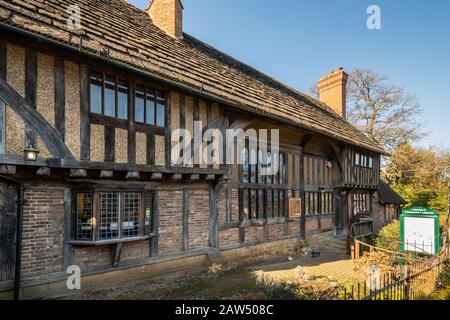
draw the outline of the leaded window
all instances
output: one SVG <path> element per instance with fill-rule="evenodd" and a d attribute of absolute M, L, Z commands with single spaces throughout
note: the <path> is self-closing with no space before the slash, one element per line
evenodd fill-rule
<path fill-rule="evenodd" d="M 305 192 L 305 214 L 308 215 L 330 214 L 334 213 L 334 196 L 332 192 Z"/>
<path fill-rule="evenodd" d="M 355 215 L 361 212 L 367 212 L 368 210 L 368 204 L 367 202 L 368 198 L 367 194 L 363 193 L 356 193 L 352 195 L 353 209 L 353 214 Z"/>
<path fill-rule="evenodd" d="M 154 194 L 151 192 L 130 192 L 103 191 L 99 192 L 78 192 L 75 194 L 76 198 L 76 229 L 75 240 L 91 242 L 116 241 L 139 238 L 150 235 L 153 231 L 155 215 L 153 202 Z"/>
<path fill-rule="evenodd" d="M 280 153 L 274 154 L 270 152 L 263 153 L 261 150 L 252 149 L 247 146 L 241 150 L 242 165 L 240 167 L 240 174 L 242 187 L 240 189 L 240 209 L 242 213 L 242 219 L 257 219 L 283 217 L 287 216 L 287 195 L 286 158 L 285 153 Z M 262 174 L 264 166 L 270 166 L 272 163 L 280 169 L 272 175 Z M 264 153 L 267 158 L 263 159 Z"/>

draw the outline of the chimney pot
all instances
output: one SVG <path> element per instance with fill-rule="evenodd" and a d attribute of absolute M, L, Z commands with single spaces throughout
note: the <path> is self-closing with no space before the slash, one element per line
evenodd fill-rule
<path fill-rule="evenodd" d="M 337 69 L 336 68 L 336 72 L 332 71 L 327 75 L 323 77 L 318 81 L 319 97 L 320 101 L 326 104 L 330 107 L 337 113 L 344 118 L 346 118 L 346 90 L 348 75 L 342 67 Z"/>

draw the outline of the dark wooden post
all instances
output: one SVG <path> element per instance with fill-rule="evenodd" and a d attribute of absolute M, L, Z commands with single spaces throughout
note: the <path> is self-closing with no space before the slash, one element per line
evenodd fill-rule
<path fill-rule="evenodd" d="M 210 203 L 210 211 L 209 234 L 209 243 L 212 248 L 218 248 L 218 213 L 217 206 L 218 196 L 220 191 L 221 183 L 223 181 L 215 181 L 213 185 L 210 190 L 209 205 Z"/>
<path fill-rule="evenodd" d="M 183 192 L 183 247 L 183 251 L 188 251 L 189 247 L 189 194 L 187 189 L 184 189 Z"/>
<path fill-rule="evenodd" d="M 301 201 L 301 205 L 300 226 L 301 238 L 306 240 L 306 218 L 305 214 L 306 210 L 305 201 L 305 187 L 304 166 L 305 166 L 304 159 L 304 146 L 306 142 L 304 141 L 301 146 L 300 149 L 300 166 L 299 171 L 300 169 L 299 175 L 300 179 L 299 184 L 300 195 Z"/>
<path fill-rule="evenodd" d="M 0 154 L 4 154 L 6 151 L 6 106 L 4 101 L 0 99 Z M 0 41 L 0 79 L 6 80 L 6 66 L 7 60 L 6 53 L 7 55 L 6 45 L 4 41 Z"/>

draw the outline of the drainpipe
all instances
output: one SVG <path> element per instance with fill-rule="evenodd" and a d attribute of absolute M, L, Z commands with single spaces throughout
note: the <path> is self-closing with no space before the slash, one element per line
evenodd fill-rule
<path fill-rule="evenodd" d="M 22 244 L 22 237 L 23 215 L 24 193 L 24 188 L 22 184 L 17 186 L 17 204 L 16 235 L 16 246 L 15 265 L 15 269 L 14 292 L 14 300 L 19 300 L 20 298 L 21 269 Z"/>

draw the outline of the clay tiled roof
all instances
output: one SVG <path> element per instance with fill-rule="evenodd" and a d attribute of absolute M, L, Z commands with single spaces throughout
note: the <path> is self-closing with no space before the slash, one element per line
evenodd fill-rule
<path fill-rule="evenodd" d="M 385 182 L 381 181 L 380 182 L 378 189 L 379 194 L 380 202 L 384 204 L 388 204 L 401 205 L 406 204 L 406 201 L 388 185 Z"/>
<path fill-rule="evenodd" d="M 12 26 L 99 56 L 104 57 L 106 51 L 111 61 L 127 65 L 145 72 L 186 86 L 218 98 L 240 108 L 267 115 L 293 125 L 326 135 L 342 141 L 381 153 L 385 153 L 382 147 L 341 118 L 325 105 L 317 100 L 307 96 L 186 34 L 183 40 L 175 40 L 154 26 L 146 13 L 121 0 L 13 0 L 0 2 L 0 24 Z M 76 31 L 68 29 L 66 21 L 68 17 L 67 6 L 77 4 L 81 10 L 81 30 Z"/>

